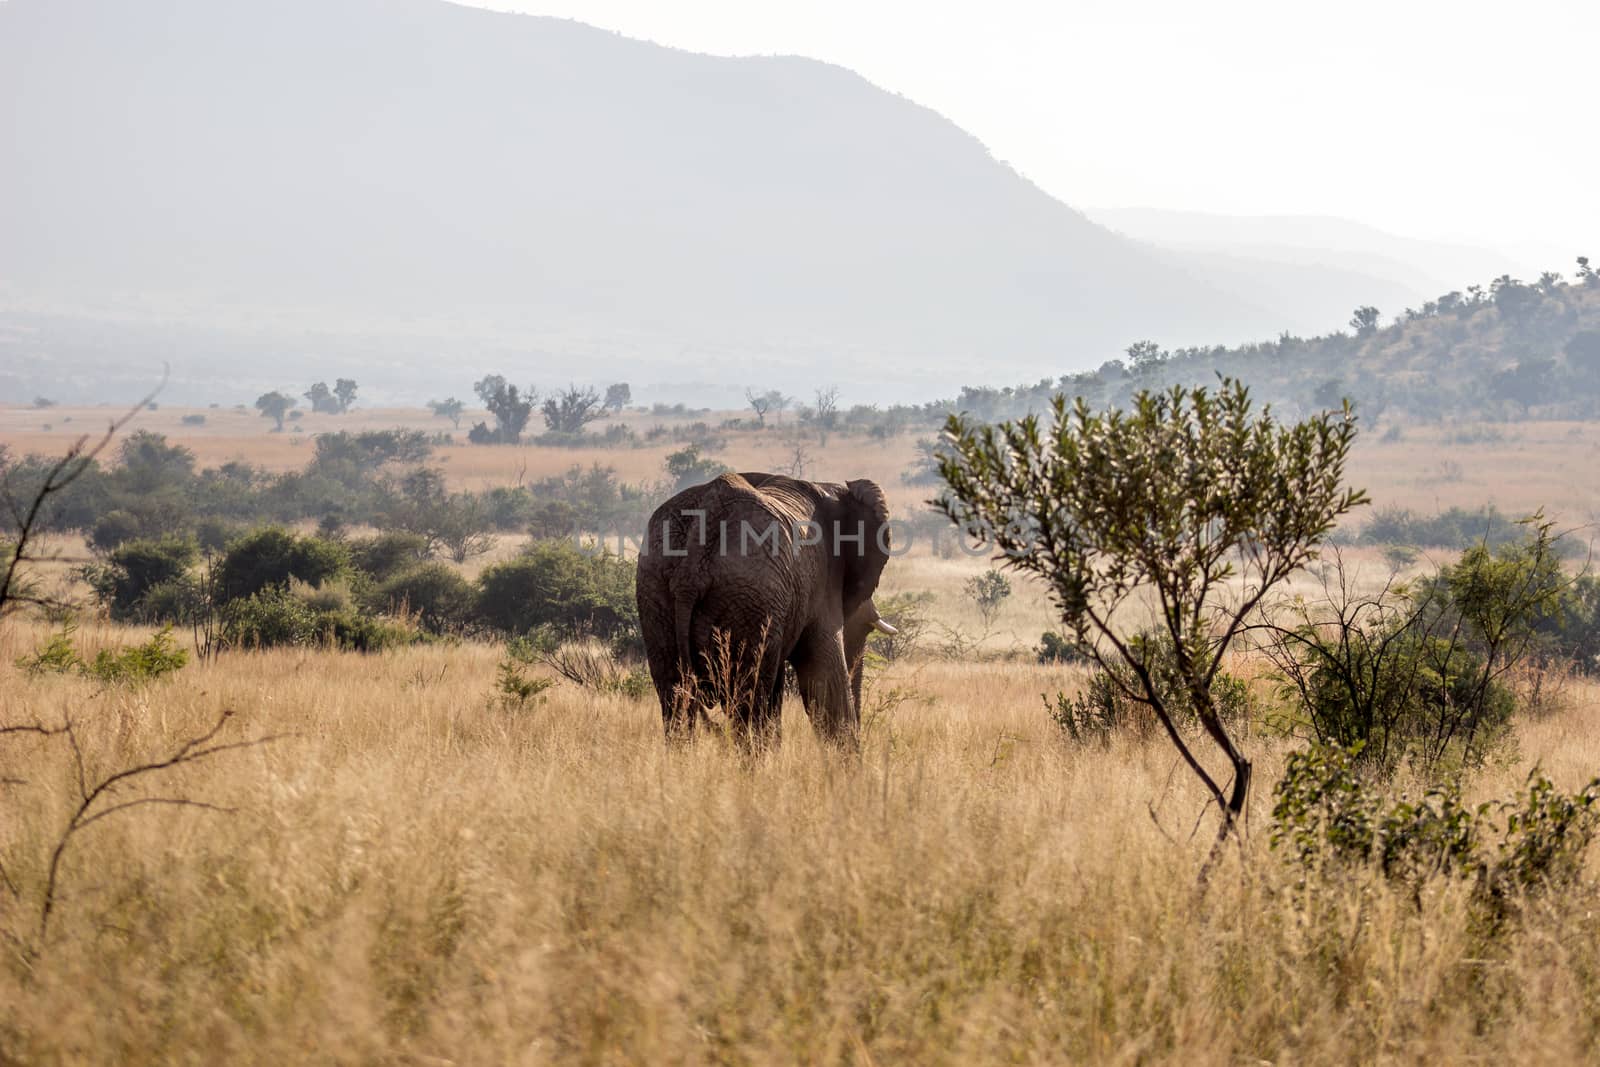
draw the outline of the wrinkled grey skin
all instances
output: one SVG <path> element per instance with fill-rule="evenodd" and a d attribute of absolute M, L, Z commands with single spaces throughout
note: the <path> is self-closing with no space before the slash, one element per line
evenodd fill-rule
<path fill-rule="evenodd" d="M 775 474 L 727 474 L 677 494 L 652 514 L 637 567 L 637 604 L 649 664 L 669 740 L 690 731 L 718 694 L 716 662 L 716 633 L 727 633 L 740 685 L 728 715 L 746 738 L 775 739 L 780 726 L 785 662 L 793 665 L 807 713 L 822 736 L 849 746 L 857 743 L 862 663 L 868 633 L 879 621 L 871 599 L 888 558 L 888 504 L 880 487 L 865 479 L 842 484 L 805 482 Z M 745 525 L 761 534 L 775 528 L 777 544 L 742 535 Z M 806 522 L 821 526 L 821 544 L 798 543 L 811 538 Z"/>

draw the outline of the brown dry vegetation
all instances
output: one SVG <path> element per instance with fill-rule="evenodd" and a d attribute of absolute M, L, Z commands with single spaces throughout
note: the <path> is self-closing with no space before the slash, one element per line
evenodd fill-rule
<path fill-rule="evenodd" d="M 1257 729 L 1245 742 L 1258 767 L 1247 838 L 1197 898 L 1195 876 L 1213 835 L 1200 796 L 1162 741 L 1074 748 L 1045 716 L 1038 695 L 1081 684 L 1081 673 L 999 655 L 1035 642 L 1052 617 L 1039 592 L 1017 579 L 981 658 L 917 657 L 886 669 L 869 691 L 860 759 L 823 751 L 792 701 L 780 750 L 751 758 L 714 735 L 676 752 L 663 746 L 656 703 L 559 686 L 522 711 L 494 699 L 498 647 L 468 641 L 368 656 L 309 650 L 230 654 L 144 689 L 103 689 L 79 678 L 29 677 L 12 665 L 48 636 L 41 622 L 0 624 L 0 721 L 78 719 L 89 773 L 166 753 L 234 708 L 228 736 L 290 735 L 179 771 L 159 789 L 233 810 L 137 809 L 95 825 L 74 841 L 48 934 L 36 932 L 46 861 L 77 794 L 71 752 L 59 739 L 0 739 L 0 803 L 0 938 L 0 1062 L 543 1063 L 1570 1062 L 1592 1060 L 1600 1032 L 1600 895 L 1591 879 L 1566 897 L 1533 901 L 1509 933 L 1488 939 L 1469 921 L 1467 888 L 1436 880 L 1416 900 L 1362 873 L 1302 888 L 1266 842 L 1271 795 L 1290 743 Z M 1400 442 L 1363 441 L 1353 478 L 1384 504 L 1545 506 L 1571 524 L 1590 520 L 1600 503 L 1593 472 L 1600 428 L 1523 423 L 1498 442 L 1448 444 L 1449 429 L 1407 429 Z M 1571 790 L 1600 768 L 1600 685 L 1568 683 L 1552 711 L 1518 720 L 1515 745 L 1471 783 L 1474 798 L 1510 794 L 1534 765 Z M 238 456 L 281 468 L 302 465 L 310 451 L 250 414 L 189 429 L 164 409 L 138 422 L 192 445 L 206 464 Z M 883 592 L 930 590 L 937 623 L 976 630 L 960 584 L 987 563 L 916 552 L 888 569 Z M 899 485 L 911 438 L 880 445 L 835 438 L 817 474 L 879 477 L 904 507 L 926 491 Z M 525 452 L 530 477 L 589 459 L 567 450 L 446 448 L 455 479 L 512 480 Z M 4 411 L 1 437 L 19 450 L 60 450 L 66 438 L 59 409 L 24 415 L 56 426 L 44 439 L 20 432 L 20 412 Z M 628 478 L 656 477 L 664 448 L 604 453 Z M 147 631 L 89 622 L 78 633 L 85 651 L 132 641 Z M 726 462 L 759 467 L 783 446 L 736 436 Z M 1461 477 L 1436 486 L 1426 480 L 1443 459 L 1460 464 Z M 1231 665 L 1271 695 L 1257 663 Z M 362 413 L 366 426 L 394 426 L 392 413 Z"/>
<path fill-rule="evenodd" d="M 822 751 L 792 707 L 781 750 L 752 760 L 711 736 L 680 752 L 664 750 L 654 703 L 555 689 L 540 706 L 510 712 L 491 701 L 495 650 L 482 646 L 419 648 L 371 659 L 316 651 L 233 655 L 143 692 L 100 692 L 77 680 L 27 679 L 10 667 L 45 631 L 14 626 L 0 641 L 0 686 L 8 709 L 83 717 L 90 769 L 165 751 L 230 707 L 242 713 L 237 734 L 292 732 L 293 737 L 184 771 L 180 789 L 237 811 L 131 813 L 89 829 L 69 859 L 60 906 L 35 959 L 8 944 L 0 978 L 0 1056 L 12 1062 L 908 1062 L 1303 1062 L 1503 1060 L 1569 1062 L 1591 1056 L 1600 1009 L 1600 893 L 1540 902 L 1512 936 L 1485 945 L 1467 922 L 1462 888 L 1434 883 L 1419 904 L 1361 876 L 1303 894 L 1264 842 L 1269 797 L 1254 797 L 1250 841 L 1197 904 L 1194 875 L 1210 834 L 1188 835 L 1202 801 L 1161 744 L 1071 749 L 1038 710 L 1038 692 L 1073 682 L 1071 672 L 1001 662 L 909 664 L 878 684 L 908 685 L 916 695 L 871 725 L 859 763 Z M 30 938 L 43 854 L 73 803 L 72 769 L 60 744 L 9 740 L 8 764 L 29 781 L 6 791 L 0 848 L 20 892 L 0 909 L 4 928 Z M 1593 725 L 1600 691 L 1577 689 L 1564 712 L 1520 725 L 1519 759 L 1481 775 L 1475 793 L 1509 792 L 1534 762 L 1571 789 L 1600 761 Z M 1276 779 L 1283 743 L 1255 736 L 1264 783 Z M 126 638 L 90 628 L 89 644 Z"/>

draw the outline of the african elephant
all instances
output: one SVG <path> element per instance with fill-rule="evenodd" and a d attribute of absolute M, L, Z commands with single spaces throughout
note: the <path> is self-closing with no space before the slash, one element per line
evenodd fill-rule
<path fill-rule="evenodd" d="M 888 506 L 883 491 L 872 480 L 819 484 L 771 474 L 728 474 L 680 492 L 651 515 L 638 562 L 637 601 L 647 656 L 669 740 L 693 728 L 710 702 L 720 703 L 742 735 L 775 738 L 780 725 L 785 661 L 793 665 L 807 713 L 822 736 L 853 746 L 858 734 L 862 655 L 870 629 L 894 630 L 879 618 L 872 597 L 889 556 Z"/>

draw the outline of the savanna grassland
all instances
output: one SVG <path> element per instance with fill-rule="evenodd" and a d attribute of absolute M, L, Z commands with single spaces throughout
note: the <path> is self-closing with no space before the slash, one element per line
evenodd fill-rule
<path fill-rule="evenodd" d="M 1589 1062 L 1600 1039 L 1600 894 L 1594 866 L 1567 892 L 1528 897 L 1507 925 L 1486 929 L 1465 880 L 1435 876 L 1414 892 L 1363 868 L 1310 876 L 1269 846 L 1272 793 L 1294 741 L 1271 713 L 1280 696 L 1264 661 L 1244 653 L 1231 662 L 1261 708 L 1242 738 L 1257 767 L 1244 842 L 1226 851 L 1202 895 L 1196 879 L 1216 831 L 1200 791 L 1158 735 L 1075 746 L 1045 713 L 1040 695 L 1083 686 L 1085 669 L 1036 663 L 1031 648 L 1053 621 L 1043 596 L 1019 578 L 989 624 L 979 623 L 964 584 L 988 563 L 919 549 L 889 565 L 880 595 L 931 593 L 921 647 L 870 672 L 859 757 L 824 749 L 791 699 L 781 748 L 752 755 L 714 732 L 669 751 L 653 695 L 602 694 L 563 683 L 517 707 L 497 687 L 503 648 L 486 640 L 444 641 L 365 655 L 317 649 L 234 650 L 139 687 L 21 669 L 53 633 L 48 621 L 17 615 L 0 623 L 0 724 L 76 722 L 73 738 L 19 734 L 0 738 L 0 1062 L 675 1063 Z M 1413 425 L 1359 442 L 1350 479 L 1382 504 L 1428 509 L 1492 502 L 1510 514 L 1543 507 L 1565 527 L 1582 527 L 1600 512 L 1600 425 L 1521 422 L 1492 430 Z M 1472 802 L 1515 793 L 1534 766 L 1571 791 L 1600 772 L 1600 685 L 1561 673 L 1466 786 Z M 445 445 L 440 452 L 453 483 L 481 488 L 600 459 L 630 480 L 658 477 L 666 446 L 610 451 Z M 120 768 L 172 756 L 227 712 L 218 743 L 260 741 L 137 779 L 103 805 L 156 798 L 204 802 L 123 810 L 75 833 L 63 854 L 48 924 L 40 924 L 52 853 L 87 787 Z M 224 412 L 191 429 L 165 408 L 137 422 L 192 447 L 204 465 L 239 458 L 282 470 L 304 465 L 307 448 L 253 416 Z M 900 483 L 915 438 L 810 440 L 814 477 L 874 477 L 903 511 L 932 491 Z M 55 450 L 106 411 L 0 411 L 0 438 L 18 452 Z M 737 433 L 718 458 L 741 470 L 779 465 L 796 441 Z M 112 624 L 87 612 L 74 637 L 84 656 L 149 637 L 150 629 Z M 345 427 L 439 426 L 414 413 L 364 412 L 337 422 Z M 1375 549 L 1349 554 L 1373 582 L 1388 573 Z"/>

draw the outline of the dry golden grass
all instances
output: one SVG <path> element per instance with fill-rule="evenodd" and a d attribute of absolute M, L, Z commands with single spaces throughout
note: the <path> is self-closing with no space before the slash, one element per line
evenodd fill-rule
<path fill-rule="evenodd" d="M 792 704 L 781 749 L 752 759 L 715 736 L 667 751 L 655 703 L 558 687 L 533 708 L 508 710 L 493 698 L 498 648 L 469 642 L 364 657 L 315 650 L 233 654 L 143 690 L 103 690 L 77 678 L 30 678 L 12 665 L 48 633 L 19 619 L 0 626 L 0 722 L 78 718 L 89 775 L 169 752 L 233 708 L 229 737 L 290 735 L 132 788 L 124 796 L 179 795 L 231 807 L 234 813 L 138 808 L 88 828 L 68 852 L 57 910 L 42 941 L 36 921 L 49 852 L 75 801 L 76 771 L 63 739 L 0 738 L 0 798 L 0 944 L 0 1063 L 169 1062 L 637 1063 L 1592 1062 L 1600 1017 L 1600 894 L 1593 885 L 1532 905 L 1509 934 L 1487 941 L 1467 919 L 1464 887 L 1436 882 L 1416 901 L 1360 875 L 1303 893 L 1265 842 L 1271 796 L 1288 744 L 1257 733 L 1245 742 L 1258 767 L 1246 846 L 1228 857 L 1203 901 L 1194 886 L 1212 831 L 1199 794 L 1162 742 L 1073 749 L 1043 714 L 1039 694 L 1080 684 L 1078 672 L 994 656 L 1033 644 L 1054 619 L 1038 589 L 1017 578 L 978 657 L 912 659 L 875 680 L 859 760 L 822 750 Z M 1530 423 L 1493 442 L 1454 443 L 1451 428 L 1407 427 L 1399 441 L 1363 440 L 1353 476 L 1379 501 L 1422 509 L 1492 500 L 1512 513 L 1546 504 L 1569 525 L 1595 517 L 1597 428 Z M 1474 779 L 1474 796 L 1509 794 L 1536 764 L 1565 788 L 1577 788 L 1600 767 L 1600 685 L 1570 683 L 1551 712 L 1519 722 L 1515 755 Z M 254 413 L 211 412 L 198 429 L 164 408 L 137 422 L 191 445 L 206 465 L 237 458 L 289 470 L 310 458 L 306 435 L 269 435 Z M 633 481 L 656 477 L 668 446 L 605 453 L 454 447 L 442 450 L 457 485 L 507 484 L 599 458 Z M 979 629 L 961 588 L 987 561 L 937 558 L 921 546 L 887 570 L 882 593 L 930 591 L 932 620 L 971 639 Z M 877 478 L 903 511 L 929 492 L 900 484 L 914 437 L 883 443 L 841 438 L 814 454 L 813 476 Z M 0 411 L 0 439 L 19 451 L 56 451 L 111 411 Z M 720 458 L 739 468 L 782 466 L 794 444 L 744 433 Z M 340 420 L 308 415 L 307 429 L 447 425 L 414 412 L 365 412 Z M 87 622 L 77 636 L 86 653 L 137 639 L 146 631 Z"/>
<path fill-rule="evenodd" d="M 1600 897 L 1592 888 L 1535 906 L 1511 935 L 1486 943 L 1466 921 L 1463 889 L 1439 882 L 1419 902 L 1360 877 L 1301 894 L 1264 839 L 1282 743 L 1252 736 L 1262 787 L 1252 801 L 1250 840 L 1198 902 L 1194 878 L 1211 831 L 1188 838 L 1201 801 L 1163 744 L 1071 749 L 1039 710 L 1038 693 L 1075 683 L 1073 672 L 1002 661 L 907 663 L 881 682 L 915 692 L 869 728 L 859 761 L 821 750 L 792 706 L 780 750 L 751 759 L 714 736 L 668 752 L 654 703 L 557 688 L 537 707 L 508 711 L 491 700 L 497 649 L 468 643 L 369 657 L 310 651 L 231 655 L 143 691 L 101 691 L 75 679 L 26 677 L 11 667 L 46 631 L 15 622 L 0 633 L 0 702 L 6 718 L 78 716 L 90 774 L 168 751 L 231 707 L 240 715 L 229 736 L 293 735 L 183 771 L 161 791 L 235 807 L 233 815 L 168 808 L 131 811 L 86 830 L 68 857 L 59 906 L 42 944 L 34 929 L 46 855 L 75 798 L 74 771 L 60 739 L 0 741 L 5 776 L 27 779 L 0 792 L 0 855 L 18 894 L 0 891 L 0 927 L 37 954 L 7 943 L 0 969 L 0 1062 L 792 1063 L 1159 1062 L 1571 1062 L 1593 1058 L 1600 1007 Z M 1486 772 L 1474 787 L 1485 796 L 1510 791 L 1535 761 L 1570 789 L 1595 770 L 1600 690 L 1575 688 L 1564 711 L 1520 726 L 1518 761 Z M 89 624 L 80 636 L 90 648 L 131 639 L 136 632 Z"/>

